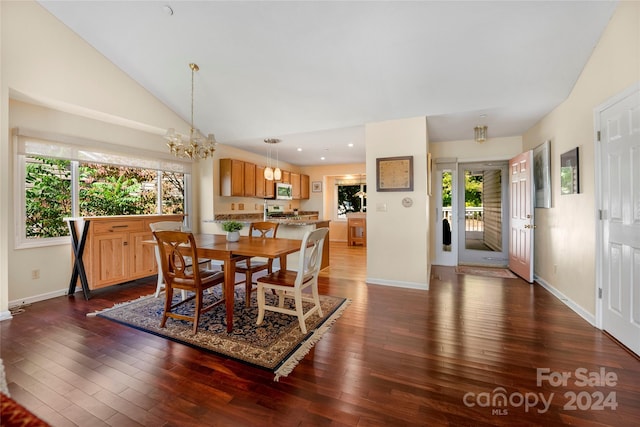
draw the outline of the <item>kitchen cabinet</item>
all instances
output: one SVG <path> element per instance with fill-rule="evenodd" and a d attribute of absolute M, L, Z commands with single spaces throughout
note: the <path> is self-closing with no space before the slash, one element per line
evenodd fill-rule
<path fill-rule="evenodd" d="M 154 239 L 148 224 L 160 221 L 183 221 L 183 215 L 142 215 L 140 216 L 117 216 L 72 218 L 77 230 L 80 234 L 85 221 L 89 221 L 84 253 L 82 257 L 88 281 L 89 289 L 93 290 L 157 274 L 154 245 L 142 243 Z"/>
<path fill-rule="evenodd" d="M 264 182 L 265 187 L 265 191 L 264 198 L 271 199 L 275 197 L 275 185 L 274 181 L 270 181 L 265 179 Z"/>
<path fill-rule="evenodd" d="M 220 187 L 220 196 L 247 197 L 266 199 L 274 198 L 275 194 L 274 181 L 269 181 L 264 178 L 264 172 L 265 166 L 257 165 L 253 163 L 240 160 L 227 158 L 219 160 Z M 282 174 L 281 179 L 277 182 L 287 183 L 292 185 L 292 196 L 294 200 L 305 199 L 309 199 L 310 185 L 309 176 L 289 171 L 281 170 Z"/>
<path fill-rule="evenodd" d="M 220 159 L 219 163 L 220 177 L 220 196 L 234 196 L 243 197 L 245 194 L 244 177 L 245 179 L 244 170 L 244 161 L 232 159 Z"/>
<path fill-rule="evenodd" d="M 300 198 L 305 200 L 310 198 L 310 179 L 308 175 L 302 174 L 300 176 Z"/>
<path fill-rule="evenodd" d="M 265 198 L 266 181 L 264 178 L 264 172 L 265 166 L 256 165 L 255 176 L 255 198 Z"/>
<path fill-rule="evenodd" d="M 244 162 L 244 197 L 256 197 L 256 165 L 248 162 Z"/>
<path fill-rule="evenodd" d="M 295 200 L 299 200 L 301 197 L 301 183 L 300 174 L 292 172 L 290 174 L 290 182 L 292 186 L 292 198 Z"/>

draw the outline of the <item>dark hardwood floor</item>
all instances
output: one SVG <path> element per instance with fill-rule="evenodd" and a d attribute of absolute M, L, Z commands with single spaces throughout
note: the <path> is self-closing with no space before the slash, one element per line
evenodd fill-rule
<path fill-rule="evenodd" d="M 640 426 L 640 361 L 600 331 L 594 328 L 541 287 L 516 279 L 499 279 L 455 274 L 453 268 L 434 267 L 429 292 L 365 284 L 366 249 L 334 243 L 331 247 L 332 266 L 320 276 L 321 293 L 348 297 L 353 300 L 346 312 L 289 376 L 275 383 L 271 373 L 162 339 L 101 318 L 89 317 L 85 314 L 153 292 L 155 278 L 100 290 L 87 302 L 80 293 L 33 304 L 10 320 L 1 322 L 1 352 L 12 397 L 53 426 L 357 426 L 484 426 L 488 425 L 533 426 L 573 425 L 582 426 Z M 590 375 L 595 382 L 604 370 L 603 385 L 583 386 L 582 377 Z M 572 375 L 564 382 L 554 382 L 564 371 Z M 548 371 L 538 386 L 537 368 Z"/>

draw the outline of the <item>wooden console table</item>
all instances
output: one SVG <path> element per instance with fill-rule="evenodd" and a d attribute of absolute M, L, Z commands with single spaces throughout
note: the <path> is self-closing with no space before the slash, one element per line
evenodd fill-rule
<path fill-rule="evenodd" d="M 72 243 L 73 267 L 68 293 L 70 296 L 74 293 L 79 279 L 83 290 L 85 298 L 89 299 L 91 290 L 122 283 L 153 275 L 157 273 L 154 250 L 141 242 L 154 238 L 148 224 L 161 221 L 183 221 L 184 215 L 142 215 L 138 216 L 121 216 L 65 218 L 70 228 Z"/>

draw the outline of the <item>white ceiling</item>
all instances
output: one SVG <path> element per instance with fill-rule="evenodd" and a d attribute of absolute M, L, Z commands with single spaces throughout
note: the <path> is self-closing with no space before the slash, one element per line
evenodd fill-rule
<path fill-rule="evenodd" d="M 567 97 L 616 7 L 616 1 L 350 1 L 76 1 L 39 1 L 50 12 L 186 120 L 190 120 L 191 72 L 187 65 L 193 61 L 201 67 L 195 78 L 195 125 L 204 133 L 214 133 L 219 142 L 262 154 L 267 153 L 263 138 L 281 138 L 278 148 L 280 159 L 299 165 L 365 162 L 364 123 L 420 116 L 427 116 L 430 141 L 472 140 L 474 125 L 487 124 L 489 138 L 520 135 Z"/>

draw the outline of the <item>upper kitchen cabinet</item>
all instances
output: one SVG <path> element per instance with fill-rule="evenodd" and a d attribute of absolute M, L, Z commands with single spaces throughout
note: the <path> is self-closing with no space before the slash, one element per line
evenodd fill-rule
<path fill-rule="evenodd" d="M 292 172 L 290 174 L 290 180 L 292 192 L 292 197 L 295 201 L 301 198 L 301 185 L 300 174 Z"/>
<path fill-rule="evenodd" d="M 244 197 L 256 197 L 256 165 L 248 162 L 244 162 Z"/>
<path fill-rule="evenodd" d="M 253 198 L 270 199 L 275 197 L 274 181 L 269 181 L 264 178 L 264 172 L 265 166 L 257 165 L 253 163 L 240 160 L 239 159 L 219 159 L 220 185 L 220 196 L 249 197 Z M 291 184 L 292 188 L 292 198 L 296 200 L 305 199 L 309 199 L 309 176 L 298 173 L 283 170 L 281 179 L 279 182 Z"/>
<path fill-rule="evenodd" d="M 264 172 L 265 166 L 256 165 L 255 172 L 255 197 L 260 198 L 265 198 L 265 193 L 266 185 L 264 177 Z"/>
<path fill-rule="evenodd" d="M 244 181 L 245 175 L 244 168 L 245 162 L 233 159 L 220 159 L 220 164 L 219 168 L 220 172 L 220 196 L 236 196 L 241 197 L 245 195 Z"/>
<path fill-rule="evenodd" d="M 310 197 L 310 180 L 308 175 L 301 174 L 300 177 L 300 198 L 303 199 L 309 199 Z"/>

